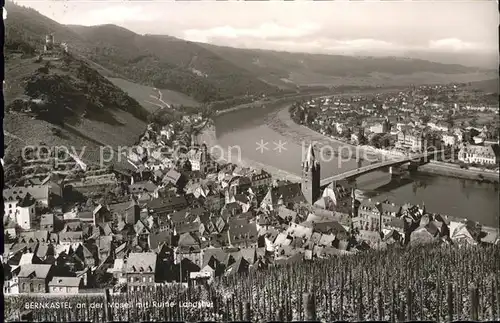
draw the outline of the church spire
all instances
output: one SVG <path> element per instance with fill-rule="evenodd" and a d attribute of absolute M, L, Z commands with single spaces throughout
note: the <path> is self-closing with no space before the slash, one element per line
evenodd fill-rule
<path fill-rule="evenodd" d="M 301 185 L 302 193 L 310 205 L 314 204 L 318 199 L 321 195 L 320 188 L 320 165 L 318 161 L 315 156 L 313 143 L 311 143 L 308 148 L 303 160 L 302 165 L 302 181 Z"/>
<path fill-rule="evenodd" d="M 317 161 L 315 156 L 314 147 L 312 143 L 311 143 L 307 151 L 306 157 L 303 162 L 303 167 L 307 169 L 308 169 L 317 165 Z"/>

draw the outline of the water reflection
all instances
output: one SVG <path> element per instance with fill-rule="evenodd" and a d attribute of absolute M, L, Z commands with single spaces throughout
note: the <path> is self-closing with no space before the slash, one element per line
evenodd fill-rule
<path fill-rule="evenodd" d="M 412 186 L 414 194 L 418 194 L 417 193 L 419 189 L 426 189 L 428 185 L 428 181 L 423 179 L 415 179 L 413 182 Z"/>

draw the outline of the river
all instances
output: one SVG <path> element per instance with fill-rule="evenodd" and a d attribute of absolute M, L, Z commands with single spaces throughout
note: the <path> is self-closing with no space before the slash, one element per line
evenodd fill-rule
<path fill-rule="evenodd" d="M 307 128 L 297 125 L 289 118 L 287 106 L 283 104 L 269 104 L 265 107 L 255 107 L 221 114 L 215 118 L 215 125 L 217 142 L 224 150 L 233 147 L 231 151 L 234 157 L 240 150 L 242 158 L 247 159 L 276 168 L 295 175 L 301 175 L 301 159 L 307 147 L 311 141 L 318 142 L 318 148 L 327 146 L 336 151 L 341 144 L 330 140 L 319 134 Z M 497 226 L 499 213 L 499 193 L 497 184 L 483 183 L 478 183 L 474 181 L 425 174 L 416 172 L 408 175 L 408 179 L 403 181 L 392 178 L 387 172 L 377 171 L 357 178 L 357 185 L 366 195 L 387 198 L 392 202 L 400 204 L 407 202 L 420 205 L 424 203 L 428 211 L 474 220 L 488 226 Z M 324 153 L 320 158 L 321 170 L 321 177 L 324 178 L 350 170 L 355 169 L 359 163 L 366 164 L 362 161 L 340 159 Z"/>

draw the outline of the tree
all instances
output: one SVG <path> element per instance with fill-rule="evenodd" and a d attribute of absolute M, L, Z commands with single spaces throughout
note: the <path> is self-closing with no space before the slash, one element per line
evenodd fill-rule
<path fill-rule="evenodd" d="M 389 147 L 391 144 L 391 138 L 390 134 L 384 134 L 380 139 L 380 144 L 381 148 Z"/>
<path fill-rule="evenodd" d="M 474 129 L 470 129 L 470 133 L 471 139 L 474 138 L 474 137 L 479 135 L 480 133 L 478 130 Z"/>
<path fill-rule="evenodd" d="M 359 139 L 359 144 L 362 145 L 366 145 L 366 144 L 368 141 L 366 137 L 367 136 L 361 135 Z"/>
<path fill-rule="evenodd" d="M 381 144 L 382 134 L 380 133 L 378 134 L 373 135 L 369 141 L 369 144 L 374 147 L 379 148 L 381 147 Z"/>
<path fill-rule="evenodd" d="M 61 134 L 61 130 L 58 128 L 53 127 L 51 128 L 52 134 L 54 134 L 56 136 L 60 136 Z"/>
<path fill-rule="evenodd" d="M 211 106 L 207 104 L 203 104 L 201 108 L 200 107 L 200 112 L 203 119 L 208 119 L 213 117 L 215 113 Z"/>
<path fill-rule="evenodd" d="M 188 160 L 186 160 L 182 165 L 181 167 L 183 171 L 188 171 L 188 172 L 192 170 L 192 166 L 190 161 Z"/>
<path fill-rule="evenodd" d="M 431 119 L 429 115 L 425 115 L 421 117 L 420 120 L 422 123 L 427 124 L 430 120 Z"/>
<path fill-rule="evenodd" d="M 447 116 L 446 122 L 448 123 L 450 127 L 453 127 L 454 126 L 453 113 L 451 112 L 449 112 Z"/>
<path fill-rule="evenodd" d="M 119 198 L 124 196 L 126 194 L 126 190 L 124 188 L 122 184 L 124 183 L 120 183 L 120 185 L 117 185 L 113 190 L 113 194 L 114 196 Z"/>
<path fill-rule="evenodd" d="M 113 288 L 115 284 L 116 279 L 114 278 L 112 274 L 108 273 L 103 270 L 96 270 L 94 273 L 94 283 L 95 287 L 107 289 L 108 288 Z"/>
<path fill-rule="evenodd" d="M 352 132 L 350 128 L 345 129 L 342 133 L 342 136 L 347 139 L 350 139 L 351 137 Z"/>
<path fill-rule="evenodd" d="M 10 243 L 15 241 L 15 237 L 12 237 L 7 230 L 6 232 L 5 230 L 4 239 L 4 240 L 6 243 Z"/>

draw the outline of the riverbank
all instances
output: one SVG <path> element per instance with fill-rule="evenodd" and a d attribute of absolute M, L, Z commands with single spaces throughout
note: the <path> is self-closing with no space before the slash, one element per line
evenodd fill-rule
<path fill-rule="evenodd" d="M 282 98 L 277 99 L 265 100 L 261 100 L 253 102 L 238 105 L 234 107 L 227 109 L 223 110 L 219 110 L 214 114 L 219 117 L 220 115 L 237 111 L 244 109 L 251 108 L 260 108 L 261 106 L 277 104 L 290 103 L 304 97 L 310 97 L 325 96 L 330 94 L 322 93 L 311 93 L 307 94 L 303 94 L 290 96 L 286 96 Z"/>
<path fill-rule="evenodd" d="M 320 149 L 323 147 L 330 147 L 334 150 L 338 151 L 341 156 L 344 151 L 349 152 L 349 157 L 357 159 L 359 157 L 363 160 L 378 161 L 384 158 L 384 155 L 379 152 L 375 151 L 364 146 L 355 145 L 324 135 L 315 131 L 304 125 L 298 124 L 291 118 L 289 107 L 284 107 L 271 115 L 269 122 L 271 128 L 281 134 L 292 138 L 300 144 L 307 142 L 314 142 Z M 385 156 L 385 159 L 390 157 Z"/>
<path fill-rule="evenodd" d="M 304 138 L 308 138 L 312 141 L 318 142 L 322 145 L 327 145 L 331 143 L 354 150 L 357 156 L 366 156 L 372 160 L 375 158 L 387 160 L 401 158 L 399 155 L 386 151 L 367 146 L 357 146 L 323 135 L 304 125 L 297 124 L 291 117 L 290 112 L 286 109 L 282 109 L 276 113 L 275 119 L 282 125 L 274 130 L 285 127 L 291 128 L 296 127 L 300 128 L 304 134 Z M 430 163 L 418 167 L 419 172 L 444 176 L 465 179 L 474 180 L 480 182 L 486 182 L 499 183 L 499 173 L 495 172 L 488 172 L 480 170 L 466 169 L 461 168 L 457 165 L 451 165 L 447 163 L 432 160 Z"/>
<path fill-rule="evenodd" d="M 330 159 L 329 153 L 339 153 L 342 157 L 336 158 L 343 163 L 342 167 L 346 167 L 346 163 L 351 165 L 348 170 L 355 167 L 355 161 L 357 156 L 363 160 L 378 161 L 384 156 L 378 152 L 373 152 L 365 147 L 353 145 L 321 134 L 305 126 L 297 124 L 292 120 L 289 111 L 290 105 L 301 97 L 311 96 L 311 94 L 303 94 L 298 96 L 282 98 L 277 100 L 246 104 L 241 105 L 222 111 L 217 111 L 216 116 L 249 108 L 259 109 L 260 103 L 269 106 L 276 105 L 276 109 L 266 121 L 270 128 L 274 130 L 299 144 L 308 144 L 314 142 L 321 153 L 326 152 L 325 158 Z M 253 160 L 240 156 L 236 156 L 238 149 L 229 147 L 221 147 L 217 140 L 214 126 L 210 124 L 202 128 L 199 134 L 198 139 L 200 143 L 204 142 L 210 150 L 215 159 L 222 162 L 230 162 L 243 167 L 250 167 L 256 169 L 263 169 L 277 178 L 293 181 L 300 181 L 301 177 L 297 174 L 293 173 Z M 355 93 L 350 94 L 334 94 L 337 95 L 354 95 Z M 320 93 L 315 93 L 316 97 L 321 95 Z M 228 154 L 228 150 L 231 150 L 232 155 Z M 333 95 L 331 93 L 323 95 Z"/>
<path fill-rule="evenodd" d="M 228 114 L 215 118 L 215 123 L 217 131 L 217 143 L 225 147 L 240 146 L 244 157 L 261 162 L 300 176 L 301 172 L 300 162 L 304 155 L 304 150 L 301 144 L 296 145 L 293 132 L 287 127 L 283 125 L 272 125 L 278 117 L 270 116 L 287 105 L 269 106 L 264 109 L 248 109 Z M 475 180 L 468 180 L 430 174 L 419 174 L 418 171 L 410 174 L 411 183 L 392 188 L 387 192 L 379 192 L 382 196 L 400 205 L 410 203 L 415 205 L 420 204 L 424 201 L 427 209 L 435 213 L 450 214 L 460 218 L 469 218 L 489 226 L 494 226 L 498 215 L 498 184 L 481 183 Z M 343 161 L 340 168 L 337 162 L 340 158 L 329 161 L 324 159 L 321 165 L 321 172 L 322 178 L 333 176 L 357 168 L 356 160 Z M 369 181 L 374 178 L 381 178 L 379 186 L 385 185 L 383 170 L 364 175 L 359 180 L 360 188 L 365 181 Z M 256 150 L 256 143 L 260 138 L 269 143 L 269 150 L 262 152 Z M 286 143 L 286 149 L 280 153 L 273 150 L 273 143 L 281 141 Z M 300 137 L 304 137 L 304 130 L 294 125 L 293 127 Z M 285 128 L 277 131 L 270 128 Z M 299 142 L 307 139 L 299 138 Z M 378 190 L 373 186 L 372 191 Z"/>
<path fill-rule="evenodd" d="M 482 181 L 487 182 L 500 183 L 499 173 L 495 172 L 484 172 L 486 171 L 467 169 L 461 168 L 457 165 L 452 165 L 442 162 L 436 161 L 432 161 L 427 164 L 419 166 L 418 169 L 419 172 L 463 179 L 467 179 L 482 182 Z"/>
<path fill-rule="evenodd" d="M 372 94 L 376 89 L 366 89 L 360 91 L 345 93 L 333 93 L 333 91 L 303 94 L 290 96 L 266 101 L 262 100 L 255 102 L 240 105 L 214 113 L 217 116 L 249 108 L 259 109 L 261 106 L 276 105 L 284 105 L 276 110 L 267 121 L 271 128 L 281 134 L 290 138 L 300 145 L 313 142 L 317 145 L 319 149 L 325 148 L 324 152 L 338 152 L 341 159 L 346 159 L 363 160 L 373 162 L 377 162 L 395 157 L 373 149 L 371 147 L 354 145 L 322 134 L 315 131 L 306 126 L 298 124 L 291 118 L 290 111 L 290 104 L 302 98 L 307 97 L 348 96 Z M 388 93 L 400 91 L 397 88 L 392 88 L 377 89 L 376 92 Z M 349 155 L 343 155 L 344 152 Z"/>
<path fill-rule="evenodd" d="M 361 89 L 355 92 L 343 93 L 335 93 L 335 90 L 329 90 L 324 92 L 320 91 L 316 92 L 304 93 L 296 95 L 289 95 L 278 99 L 274 98 L 269 100 L 259 100 L 259 101 L 242 104 L 236 106 L 231 108 L 222 110 L 218 110 L 215 114 L 217 116 L 228 113 L 237 111 L 248 108 L 258 108 L 263 105 L 281 104 L 288 103 L 292 103 L 302 98 L 307 97 L 312 97 L 316 98 L 334 96 L 348 96 L 363 95 L 372 94 L 373 92 L 382 93 L 388 93 L 397 92 L 401 90 L 401 89 L 390 87 L 389 88 Z"/>
<path fill-rule="evenodd" d="M 271 174 L 275 178 L 283 180 L 288 180 L 294 182 L 300 181 L 300 176 L 290 173 L 272 166 L 263 164 L 259 162 L 248 159 L 241 156 L 233 156 L 237 150 L 231 150 L 232 154 L 228 154 L 227 149 L 218 145 L 216 135 L 215 128 L 211 123 L 206 125 L 198 135 L 198 142 L 206 144 L 212 157 L 219 162 L 232 163 L 242 167 L 246 167 L 254 169 L 262 169 Z"/>
<path fill-rule="evenodd" d="M 305 143 L 314 142 L 320 150 L 325 147 L 331 147 L 337 151 L 349 151 L 352 157 L 359 156 L 363 159 L 375 160 L 395 158 L 399 156 L 392 156 L 374 148 L 369 146 L 356 146 L 327 136 L 317 132 L 304 125 L 297 124 L 291 117 L 289 111 L 289 105 L 284 102 L 280 103 L 284 106 L 271 113 L 266 121 L 272 129 L 301 145 Z M 221 161 L 233 163 L 243 167 L 250 167 L 256 169 L 263 169 L 272 174 L 277 178 L 298 181 L 300 180 L 300 176 L 269 165 L 245 158 L 243 156 L 230 158 L 226 149 L 218 145 L 213 124 L 209 123 L 203 129 L 199 136 L 200 142 L 205 142 L 211 150 L 215 158 Z M 499 174 L 495 172 L 486 172 L 479 170 L 463 169 L 456 165 L 451 165 L 443 162 L 431 161 L 430 163 L 419 166 L 419 172 L 424 173 L 456 178 L 496 183 L 499 183 Z M 250 107 L 246 105 L 236 107 L 230 110 L 235 111 Z M 276 100 L 273 104 L 279 104 Z"/>

